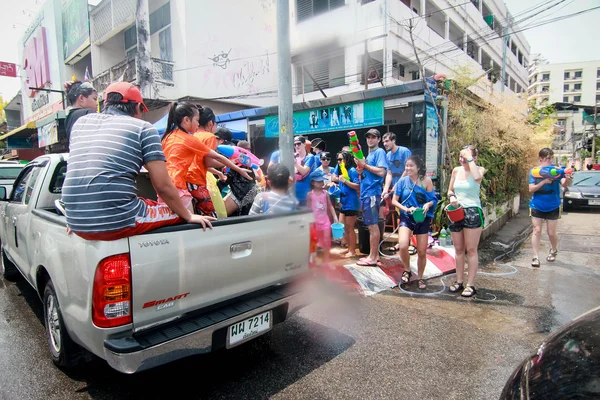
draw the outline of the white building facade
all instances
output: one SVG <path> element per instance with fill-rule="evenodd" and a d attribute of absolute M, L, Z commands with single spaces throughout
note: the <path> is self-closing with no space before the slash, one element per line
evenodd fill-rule
<path fill-rule="evenodd" d="M 600 60 L 595 61 L 549 64 L 537 63 L 531 67 L 529 81 L 530 85 L 528 90 L 530 99 L 535 99 L 538 104 L 570 103 L 591 106 L 600 103 Z"/>

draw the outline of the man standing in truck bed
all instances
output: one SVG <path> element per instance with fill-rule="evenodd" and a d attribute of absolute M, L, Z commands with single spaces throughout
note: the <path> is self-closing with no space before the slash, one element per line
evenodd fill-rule
<path fill-rule="evenodd" d="M 89 240 L 115 240 L 140 234 L 160 227 L 183 222 L 196 223 L 211 227 L 212 218 L 192 214 L 181 201 L 177 190 L 168 175 L 159 135 L 151 124 L 141 119 L 142 113 L 148 111 L 138 87 L 128 82 L 118 82 L 110 85 L 105 92 L 105 108 L 102 114 L 90 114 L 80 118 L 73 127 L 70 139 L 70 153 L 67 173 L 62 192 L 68 226 L 76 235 Z M 155 190 L 166 204 L 136 197 L 136 178 L 142 166 L 146 167 Z"/>

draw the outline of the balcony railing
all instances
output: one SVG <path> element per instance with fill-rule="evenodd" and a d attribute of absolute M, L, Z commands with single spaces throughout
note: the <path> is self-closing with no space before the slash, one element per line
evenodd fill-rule
<path fill-rule="evenodd" d="M 135 21 L 136 0 L 104 0 L 96 9 L 91 12 L 90 18 L 92 21 L 91 38 L 93 43 L 100 44 L 114 35 L 118 31 L 123 29 Z"/>
<path fill-rule="evenodd" d="M 137 69 L 138 57 L 129 57 L 105 71 L 97 75 L 92 82 L 98 92 L 103 92 L 112 82 L 119 81 L 138 83 L 137 74 Z M 170 86 L 174 86 L 173 73 L 173 69 L 174 63 L 169 61 L 153 58 L 151 60 L 152 64 L 153 76 L 155 81 L 164 85 Z"/>

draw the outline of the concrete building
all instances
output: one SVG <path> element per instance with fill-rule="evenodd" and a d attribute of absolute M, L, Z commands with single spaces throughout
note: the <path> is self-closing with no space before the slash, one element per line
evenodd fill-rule
<path fill-rule="evenodd" d="M 570 103 L 582 105 L 593 105 L 600 102 L 600 60 L 581 62 L 550 64 L 539 58 L 532 65 L 530 69 L 528 94 L 530 99 L 535 99 L 538 104 Z"/>

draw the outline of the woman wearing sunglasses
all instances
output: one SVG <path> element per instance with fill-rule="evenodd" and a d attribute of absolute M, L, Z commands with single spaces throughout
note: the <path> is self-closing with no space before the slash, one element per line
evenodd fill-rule
<path fill-rule="evenodd" d="M 296 196 L 300 206 L 303 207 L 307 205 L 307 196 L 310 189 L 310 182 L 309 175 L 316 169 L 315 156 L 307 151 L 306 146 L 307 139 L 301 135 L 294 138 L 295 166 Z"/>
<path fill-rule="evenodd" d="M 451 205 L 456 207 L 460 204 L 464 211 L 464 220 L 455 223 L 451 223 L 449 227 L 456 254 L 455 258 L 456 266 L 456 281 L 449 289 L 450 293 L 461 291 L 461 297 L 472 297 L 476 292 L 474 285 L 478 266 L 478 246 L 484 221 L 480 197 L 480 186 L 486 169 L 476 164 L 478 151 L 474 146 L 465 146 L 460 153 L 459 161 L 461 166 L 454 168 L 448 190 L 448 197 Z M 464 284 L 465 250 L 467 255 L 468 267 L 468 281 L 465 288 Z"/>

